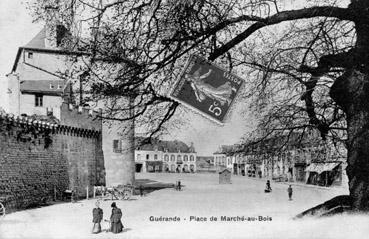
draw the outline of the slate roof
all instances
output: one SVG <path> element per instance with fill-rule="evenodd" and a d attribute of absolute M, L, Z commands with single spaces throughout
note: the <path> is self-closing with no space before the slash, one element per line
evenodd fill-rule
<path fill-rule="evenodd" d="M 213 153 L 216 154 L 228 154 L 232 152 L 235 146 L 233 145 L 221 145 L 217 151 Z"/>
<path fill-rule="evenodd" d="M 48 95 L 61 95 L 64 93 L 68 93 L 69 91 L 69 87 L 66 87 L 65 92 L 63 92 L 64 86 L 64 80 L 27 80 L 25 81 L 21 81 L 20 86 L 20 91 L 23 93 L 40 93 Z"/>
<path fill-rule="evenodd" d="M 18 51 L 12 68 L 12 72 L 16 72 L 18 62 L 20 58 L 21 54 L 23 50 L 27 50 L 37 52 L 47 53 L 51 54 L 70 55 L 78 55 L 76 56 L 85 55 L 88 53 L 85 53 L 77 51 L 71 51 L 62 49 L 54 48 L 47 48 L 45 44 L 46 34 L 46 27 L 44 27 L 33 39 L 24 46 L 18 48 Z"/>
<path fill-rule="evenodd" d="M 155 151 L 155 150 L 174 153 L 174 152 L 189 153 L 195 153 L 195 149 L 194 148 L 189 146 L 185 143 L 181 141 L 176 140 L 172 141 L 166 141 L 155 139 L 150 140 L 153 142 L 149 143 L 145 143 L 141 144 L 141 142 L 145 139 L 143 138 L 138 138 L 140 137 L 136 138 L 136 149 L 139 150 Z"/>
<path fill-rule="evenodd" d="M 45 44 L 46 32 L 46 28 L 44 27 L 31 41 L 24 46 L 26 48 L 44 49 L 46 48 Z"/>

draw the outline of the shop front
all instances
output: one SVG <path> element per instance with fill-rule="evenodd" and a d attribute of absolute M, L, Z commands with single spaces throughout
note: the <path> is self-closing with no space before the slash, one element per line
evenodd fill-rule
<path fill-rule="evenodd" d="M 295 180 L 299 182 L 305 182 L 306 180 L 306 170 L 305 172 L 306 164 L 304 163 L 295 163 L 294 166 L 295 171 L 294 176 L 295 174 Z"/>
<path fill-rule="evenodd" d="M 308 177 L 306 183 L 315 185 L 324 186 L 328 187 L 337 182 L 341 181 L 341 172 L 340 167 L 341 163 L 339 162 L 323 162 L 321 163 L 312 163 L 304 170 L 308 173 Z"/>
<path fill-rule="evenodd" d="M 145 170 L 148 172 L 162 172 L 163 170 L 163 162 L 159 161 L 147 161 L 146 164 L 147 169 Z"/>

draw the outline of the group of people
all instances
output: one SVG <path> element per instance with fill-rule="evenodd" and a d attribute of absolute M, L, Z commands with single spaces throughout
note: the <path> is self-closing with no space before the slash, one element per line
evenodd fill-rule
<path fill-rule="evenodd" d="M 118 233 L 122 232 L 123 229 L 123 225 L 121 221 L 122 215 L 121 209 L 117 207 L 115 202 L 114 201 L 111 205 L 112 209 L 112 213 L 110 217 L 110 226 L 108 230 L 106 230 L 114 233 Z M 92 210 L 93 218 L 93 226 L 92 233 L 96 234 L 101 232 L 101 222 L 103 219 L 103 211 L 100 207 L 100 203 L 98 200 L 95 205 L 97 206 Z"/>
<path fill-rule="evenodd" d="M 270 193 L 272 190 L 270 183 L 270 180 L 267 180 L 266 185 L 266 187 L 264 191 L 266 193 Z M 293 200 L 292 199 L 293 190 L 291 185 L 290 184 L 287 190 L 289 199 L 289 200 Z"/>

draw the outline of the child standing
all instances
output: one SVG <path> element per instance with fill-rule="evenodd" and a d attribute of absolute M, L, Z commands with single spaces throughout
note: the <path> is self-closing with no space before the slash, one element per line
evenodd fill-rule
<path fill-rule="evenodd" d="M 94 204 L 96 205 L 96 209 L 95 207 L 92 212 L 93 214 L 93 226 L 92 233 L 96 234 L 101 232 L 101 223 L 100 225 L 102 218 L 103 220 L 103 211 L 100 207 L 100 202 L 98 201 Z"/>

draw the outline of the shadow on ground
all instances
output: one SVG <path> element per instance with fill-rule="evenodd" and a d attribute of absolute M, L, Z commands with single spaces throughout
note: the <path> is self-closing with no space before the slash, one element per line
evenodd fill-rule
<path fill-rule="evenodd" d="M 350 212 L 352 209 L 352 198 L 348 195 L 341 195 L 333 198 L 325 202 L 307 210 L 301 213 L 294 217 L 294 219 L 301 219 L 307 217 L 322 217 L 331 216 L 339 214 L 346 212 Z"/>
<path fill-rule="evenodd" d="M 164 183 L 149 179 L 137 179 L 135 182 L 134 186 L 135 186 L 134 194 L 136 195 L 147 194 L 157 190 L 159 190 L 167 188 L 174 188 L 174 183 Z"/>

